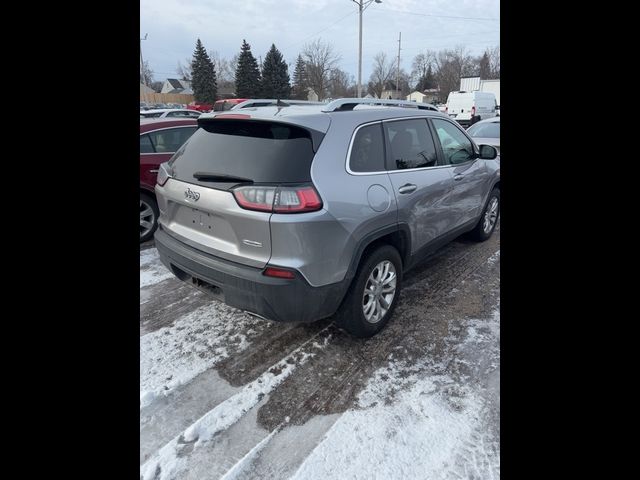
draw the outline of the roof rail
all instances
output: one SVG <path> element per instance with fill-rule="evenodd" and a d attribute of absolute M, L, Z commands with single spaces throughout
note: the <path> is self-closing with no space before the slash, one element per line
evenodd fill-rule
<path fill-rule="evenodd" d="M 320 105 L 324 103 L 322 102 L 306 101 L 302 100 L 290 99 L 248 99 L 233 106 L 230 110 L 236 110 L 244 108 L 249 108 L 259 106 L 277 106 L 282 107 L 294 105 Z"/>
<path fill-rule="evenodd" d="M 345 111 L 349 111 L 353 110 L 355 106 L 363 104 L 374 105 L 380 105 L 395 106 L 407 108 L 414 108 L 426 110 L 439 111 L 436 107 L 430 104 L 403 100 L 399 100 L 367 98 L 340 98 L 329 103 L 321 110 L 324 112 Z"/>

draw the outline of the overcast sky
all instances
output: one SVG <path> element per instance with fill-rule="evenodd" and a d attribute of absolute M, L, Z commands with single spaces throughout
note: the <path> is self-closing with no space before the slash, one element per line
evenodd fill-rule
<path fill-rule="evenodd" d="M 264 56 L 273 42 L 282 53 L 288 64 L 293 63 L 305 44 L 317 38 L 332 44 L 341 56 L 339 67 L 357 78 L 358 56 L 358 7 L 352 0 L 141 0 L 141 37 L 148 33 L 148 39 L 142 42 L 144 60 L 149 62 L 157 80 L 176 77 L 177 63 L 191 57 L 198 37 L 208 51 L 216 50 L 224 58 L 229 59 L 239 52 L 243 38 L 248 42 L 255 57 Z M 374 54 L 382 50 L 395 59 L 398 49 L 398 34 L 402 31 L 401 67 L 410 72 L 413 58 L 416 54 L 427 49 L 438 50 L 464 44 L 473 55 L 479 55 L 488 47 L 499 45 L 499 0 L 383 0 L 381 4 L 372 3 L 363 13 L 363 84 L 367 81 L 371 72 Z"/>

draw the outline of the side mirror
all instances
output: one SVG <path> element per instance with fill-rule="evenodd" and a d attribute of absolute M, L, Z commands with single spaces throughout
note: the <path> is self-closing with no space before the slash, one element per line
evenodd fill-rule
<path fill-rule="evenodd" d="M 488 145 L 480 145 L 479 148 L 480 153 L 479 157 L 480 159 L 491 160 L 497 158 L 498 154 L 497 150 L 495 147 Z"/>

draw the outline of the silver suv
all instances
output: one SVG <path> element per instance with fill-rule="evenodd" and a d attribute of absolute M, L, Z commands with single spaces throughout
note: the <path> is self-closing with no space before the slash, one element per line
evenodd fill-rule
<path fill-rule="evenodd" d="M 168 162 L 161 165 L 156 190 L 160 214 L 155 240 L 162 262 L 179 278 L 205 290 L 229 305 L 267 319 L 286 322 L 310 322 L 335 315 L 336 323 L 355 336 L 367 337 L 379 332 L 391 318 L 399 296 L 403 273 L 438 247 L 466 232 L 482 242 L 492 235 L 500 212 L 500 164 L 495 147 L 484 145 L 478 147 L 459 125 L 427 104 L 408 104 L 390 100 L 340 99 L 324 105 L 260 107 L 203 115 L 198 119 L 199 129 Z"/>

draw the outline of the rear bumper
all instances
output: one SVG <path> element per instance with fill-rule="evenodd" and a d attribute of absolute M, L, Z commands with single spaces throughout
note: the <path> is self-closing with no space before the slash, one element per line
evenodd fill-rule
<path fill-rule="evenodd" d="M 279 322 L 310 322 L 331 316 L 336 312 L 346 292 L 347 281 L 314 288 L 297 272 L 295 279 L 283 279 L 264 276 L 261 269 L 246 266 L 219 258 L 200 251 L 177 240 L 159 228 L 155 234 L 155 241 L 162 263 L 180 279 L 195 286 L 207 291 L 214 297 L 230 306 Z"/>

